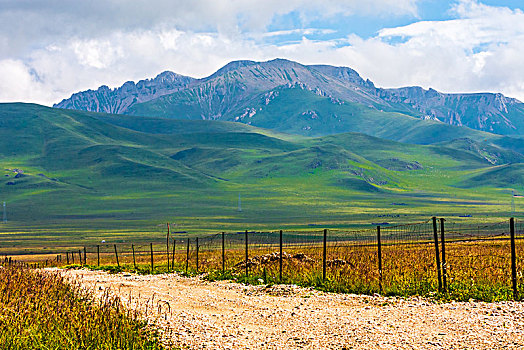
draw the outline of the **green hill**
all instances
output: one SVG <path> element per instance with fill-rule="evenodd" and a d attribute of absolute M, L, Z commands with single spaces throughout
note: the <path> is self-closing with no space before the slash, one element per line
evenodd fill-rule
<path fill-rule="evenodd" d="M 428 144 L 439 142 L 450 141 L 460 138 L 469 138 L 475 140 L 489 139 L 491 143 L 504 139 L 504 137 L 464 127 L 451 125 L 436 121 L 417 118 L 404 114 L 373 109 L 361 104 L 343 101 L 321 96 L 299 87 L 275 89 L 272 93 L 270 102 L 266 104 L 265 93 L 250 101 L 247 116 L 232 118 L 241 111 L 244 106 L 236 113 L 221 118 L 239 121 L 250 125 L 278 131 L 290 134 L 310 136 L 321 136 L 349 132 L 356 132 L 378 137 L 407 143 Z M 173 106 L 177 105 L 177 95 L 173 94 L 149 102 L 136 105 L 128 112 L 138 115 L 145 115 L 169 118 L 178 118 L 199 119 L 203 111 L 199 111 L 194 114 L 186 110 L 164 108 L 157 105 Z M 520 141 L 519 147 L 524 146 L 524 142 Z"/>
<path fill-rule="evenodd" d="M 515 163 L 513 164 L 507 164 L 491 167 L 487 169 L 484 169 L 463 181 L 459 183 L 459 186 L 468 188 L 487 187 L 487 186 L 496 187 L 503 189 L 509 189 L 522 188 L 524 183 L 524 163 Z"/>

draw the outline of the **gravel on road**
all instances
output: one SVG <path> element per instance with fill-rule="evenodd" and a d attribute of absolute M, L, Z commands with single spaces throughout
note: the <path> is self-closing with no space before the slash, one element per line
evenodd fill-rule
<path fill-rule="evenodd" d="M 153 325 L 160 328 L 163 336 L 178 346 L 193 349 L 524 349 L 524 303 L 516 302 L 485 303 L 481 302 L 462 302 L 440 303 L 429 299 L 417 297 L 405 298 L 327 293 L 291 285 L 251 286 L 225 281 L 209 282 L 196 277 L 190 278 L 174 274 L 152 275 L 139 275 L 127 273 L 111 274 L 102 271 L 49 269 L 60 273 L 84 287 L 92 290 L 99 296 L 109 289 L 111 294 L 119 296 L 126 307 L 136 310 Z"/>

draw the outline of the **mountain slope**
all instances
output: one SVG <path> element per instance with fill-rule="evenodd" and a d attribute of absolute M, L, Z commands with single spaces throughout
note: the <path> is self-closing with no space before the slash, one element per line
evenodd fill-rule
<path fill-rule="evenodd" d="M 286 88 L 299 88 L 330 99 L 336 103 L 359 103 L 367 113 L 374 111 L 397 112 L 423 119 L 432 119 L 455 125 L 506 135 L 520 135 L 524 133 L 524 104 L 514 99 L 508 98 L 500 94 L 483 93 L 473 94 L 444 94 L 432 89 L 426 90 L 419 87 L 411 87 L 396 89 L 388 89 L 376 88 L 371 81 L 362 79 L 355 70 L 345 67 L 335 67 L 323 65 L 313 65 L 309 66 L 281 59 L 266 62 L 240 61 L 231 62 L 210 76 L 203 79 L 180 78 L 174 83 L 166 87 L 158 77 L 149 82 L 147 93 L 137 92 L 132 83 L 127 83 L 121 88 L 110 92 L 104 87 L 95 92 L 91 91 L 75 94 L 72 98 L 61 102 L 55 107 L 95 111 L 117 112 L 137 115 L 156 116 L 185 119 L 208 119 L 247 122 L 245 117 L 256 113 L 262 100 L 266 105 L 270 103 L 275 93 Z M 273 115 L 274 125 L 279 122 L 277 115 Z M 335 130 L 336 122 L 330 121 L 331 129 Z M 155 94 L 149 93 L 151 89 L 160 91 Z M 296 130 L 301 134 L 308 134 L 307 132 Z"/>

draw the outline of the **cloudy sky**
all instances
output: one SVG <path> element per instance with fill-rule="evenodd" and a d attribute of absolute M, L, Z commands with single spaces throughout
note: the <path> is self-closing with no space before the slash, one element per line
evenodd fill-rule
<path fill-rule="evenodd" d="M 326 0 L 322 1 L 300 0 L 133 0 L 0 0 L 0 102 L 21 101 L 51 105 L 78 91 L 105 85 L 116 87 L 127 81 L 153 77 L 166 70 L 195 77 L 206 77 L 230 61 L 240 59 L 263 60 L 286 58 L 306 64 L 328 64 L 351 67 L 380 87 L 393 87 L 417 85 L 446 92 L 500 92 L 524 101 L 524 1 L 466 0 Z"/>

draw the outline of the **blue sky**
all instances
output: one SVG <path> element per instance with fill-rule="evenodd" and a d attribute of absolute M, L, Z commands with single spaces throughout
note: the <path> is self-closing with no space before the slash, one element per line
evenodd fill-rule
<path fill-rule="evenodd" d="M 524 100 L 524 1 L 463 0 L 447 1 L 425 0 L 325 0 L 321 2 L 305 0 L 192 0 L 135 0 L 131 2 L 116 0 L 93 0 L 86 2 L 67 0 L 0 0 L 0 102 L 15 101 L 34 102 L 50 105 L 78 91 L 105 85 L 116 87 L 127 81 L 150 78 L 165 70 L 195 77 L 206 77 L 230 61 L 239 59 L 266 60 L 281 57 L 307 64 L 328 64 L 351 67 L 380 87 L 417 85 L 446 92 L 499 92 Z"/>

